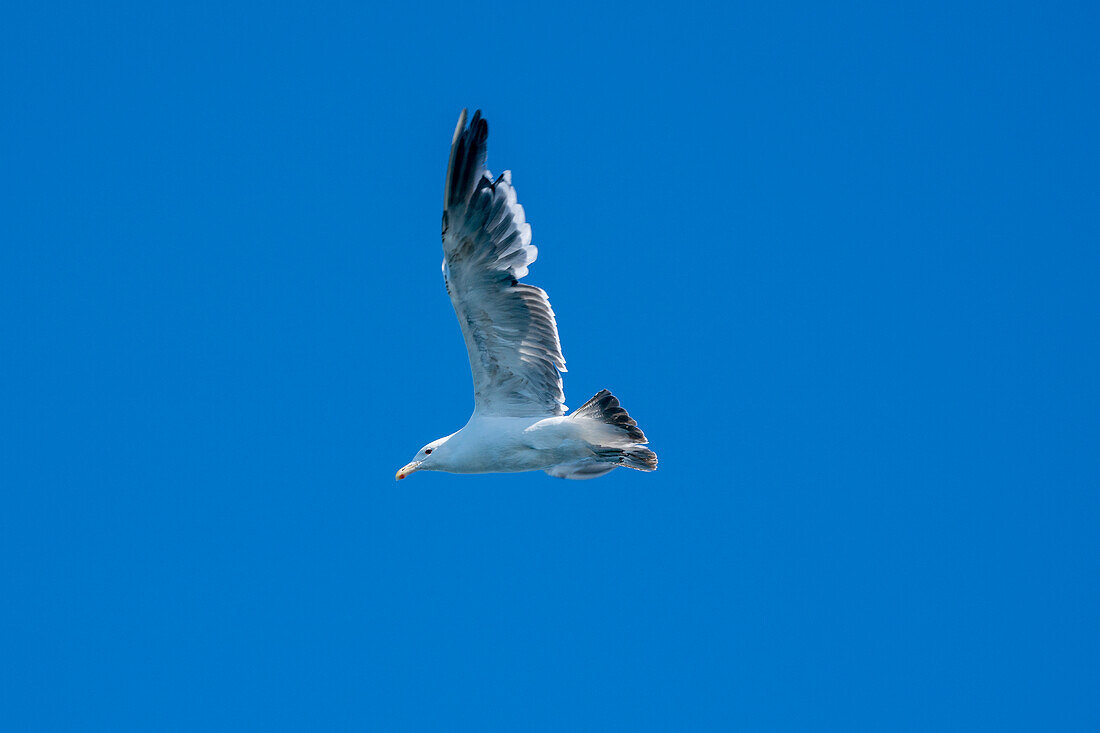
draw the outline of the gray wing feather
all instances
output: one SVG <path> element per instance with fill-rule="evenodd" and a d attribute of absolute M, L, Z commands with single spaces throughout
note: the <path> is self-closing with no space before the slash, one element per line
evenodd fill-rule
<path fill-rule="evenodd" d="M 531 232 L 507 171 L 494 180 L 485 166 L 488 127 L 478 110 L 466 129 L 466 110 L 462 110 L 453 140 L 445 188 L 443 221 L 444 279 L 468 349 L 475 394 L 475 413 L 508 416 L 563 415 L 565 410 L 561 374 L 565 369 L 555 318 L 545 291 L 519 281 L 537 257 L 537 248 L 531 245 Z"/>

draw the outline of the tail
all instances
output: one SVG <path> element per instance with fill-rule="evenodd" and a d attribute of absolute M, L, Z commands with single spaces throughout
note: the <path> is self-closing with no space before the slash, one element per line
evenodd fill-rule
<path fill-rule="evenodd" d="M 656 453 L 642 446 L 648 442 L 645 435 L 611 392 L 605 389 L 601 391 L 570 415 L 571 419 L 590 419 L 613 427 L 617 433 L 615 442 L 620 445 L 602 447 L 597 451 L 604 460 L 622 466 L 647 472 L 655 470 L 658 464 Z"/>

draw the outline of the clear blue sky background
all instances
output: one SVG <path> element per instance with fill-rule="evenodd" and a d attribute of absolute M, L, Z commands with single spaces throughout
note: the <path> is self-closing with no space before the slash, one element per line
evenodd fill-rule
<path fill-rule="evenodd" d="M 1096 730 L 1100 724 L 1100 399 L 1098 11 L 1088 3 L 856 3 L 840 9 L 781 3 L 743 9 L 681 4 L 496 4 L 267 6 L 145 3 L 94 10 L 39 3 L 6 4 L 1 22 L 0 257 L 0 568 L 0 722 L 5 730 Z M 421 473 L 397 485 L 392 475 L 423 443 L 461 427 L 472 405 L 466 354 L 440 279 L 439 224 L 444 170 L 455 116 L 466 105 L 490 119 L 490 168 L 511 170 L 541 253 L 529 279 L 551 293 L 569 366 L 565 391 L 573 407 L 607 386 L 641 423 L 661 459 L 661 469 L 574 484 L 537 474 L 471 477 Z"/>

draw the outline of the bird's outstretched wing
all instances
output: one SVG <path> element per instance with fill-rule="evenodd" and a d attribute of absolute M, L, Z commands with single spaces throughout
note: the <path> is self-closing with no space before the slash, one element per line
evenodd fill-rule
<path fill-rule="evenodd" d="M 545 291 L 520 281 L 536 258 L 538 249 L 531 244 L 531 230 L 519 205 L 507 171 L 494 180 L 485 166 L 488 125 L 477 111 L 467 127 L 467 112 L 462 110 L 453 139 L 445 187 L 442 235 L 444 253 L 443 274 L 466 344 L 472 371 L 476 414 L 500 416 L 562 415 L 565 410 L 561 374 L 565 369 L 555 318 Z"/>

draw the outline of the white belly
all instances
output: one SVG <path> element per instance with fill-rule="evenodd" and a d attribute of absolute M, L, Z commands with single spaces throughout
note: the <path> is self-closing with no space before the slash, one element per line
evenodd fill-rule
<path fill-rule="evenodd" d="M 591 456 L 593 451 L 582 436 L 583 430 L 579 422 L 563 417 L 539 418 L 501 418 L 476 416 L 448 442 L 449 452 L 446 471 L 456 473 L 515 472 L 541 470 L 560 464 Z"/>

